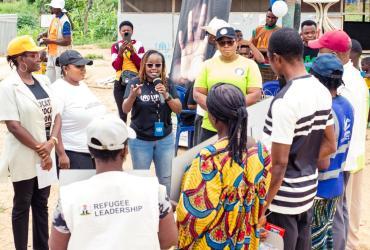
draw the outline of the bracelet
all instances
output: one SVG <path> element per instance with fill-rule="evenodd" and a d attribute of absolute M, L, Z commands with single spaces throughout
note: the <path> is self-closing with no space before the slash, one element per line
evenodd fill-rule
<path fill-rule="evenodd" d="M 55 147 L 56 144 L 57 146 L 59 142 L 57 137 L 53 136 L 50 137 L 50 138 L 52 141 Z"/>

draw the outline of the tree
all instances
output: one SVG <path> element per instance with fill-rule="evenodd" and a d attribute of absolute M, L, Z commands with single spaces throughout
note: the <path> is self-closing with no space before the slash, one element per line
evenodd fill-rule
<path fill-rule="evenodd" d="M 84 35 L 87 35 L 88 27 L 88 17 L 89 13 L 92 8 L 93 4 L 93 0 L 87 0 L 87 3 L 85 8 L 84 19 L 84 32 L 83 30 Z"/>

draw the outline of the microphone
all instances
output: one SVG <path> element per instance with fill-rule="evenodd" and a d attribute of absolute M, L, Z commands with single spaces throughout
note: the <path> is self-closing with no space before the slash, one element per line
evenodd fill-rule
<path fill-rule="evenodd" d="M 162 82 L 161 78 L 158 77 L 153 80 L 153 84 L 156 86 L 157 84 L 161 84 Z M 160 98 L 160 103 L 163 104 L 165 103 L 165 99 L 163 95 L 161 94 L 159 94 Z"/>

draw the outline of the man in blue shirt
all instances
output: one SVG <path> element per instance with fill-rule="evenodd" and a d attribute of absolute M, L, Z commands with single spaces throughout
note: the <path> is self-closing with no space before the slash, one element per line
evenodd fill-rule
<path fill-rule="evenodd" d="M 352 106 L 346 98 L 337 94 L 337 89 L 342 83 L 343 67 L 341 62 L 334 54 L 325 54 L 316 58 L 312 65 L 311 72 L 321 83 L 328 88 L 333 98 L 332 107 L 337 144 L 337 151 L 330 159 L 330 166 L 326 169 L 320 169 L 318 180 L 319 179 L 316 197 L 313 207 L 313 218 L 311 226 L 312 238 L 312 249 L 334 249 L 332 225 L 337 203 L 343 195 L 345 178 L 343 168 L 346 161 L 350 141 L 352 134 L 353 121 L 354 119 Z"/>

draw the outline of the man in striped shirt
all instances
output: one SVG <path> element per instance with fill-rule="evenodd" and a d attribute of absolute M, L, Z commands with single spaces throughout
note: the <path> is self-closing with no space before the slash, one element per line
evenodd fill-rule
<path fill-rule="evenodd" d="M 318 166 L 327 167 L 329 163 L 329 156 L 336 151 L 334 128 L 331 112 L 332 99 L 328 90 L 315 78 L 307 73 L 302 59 L 303 47 L 299 34 L 294 29 L 284 28 L 273 33 L 269 41 L 268 54 L 272 69 L 282 79 L 286 80 L 280 91 L 275 97 L 268 112 L 264 129 L 264 141 L 271 146 L 272 168 L 272 178 L 270 188 L 266 200 L 265 205 L 271 212 L 267 219 L 269 222 L 285 229 L 284 242 L 284 248 L 288 250 L 307 250 L 311 249 L 311 237 L 310 226 L 312 218 L 312 207 L 317 188 Z"/>

